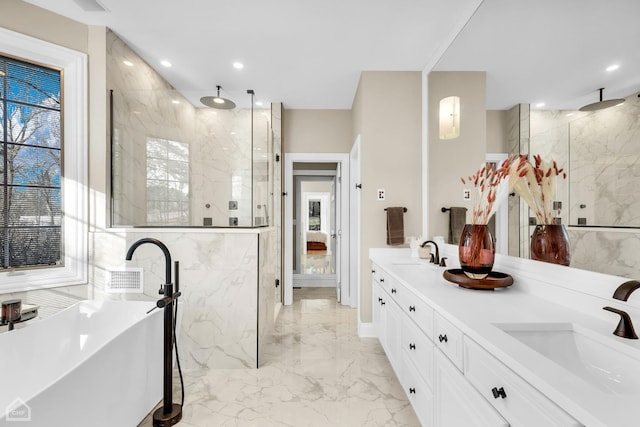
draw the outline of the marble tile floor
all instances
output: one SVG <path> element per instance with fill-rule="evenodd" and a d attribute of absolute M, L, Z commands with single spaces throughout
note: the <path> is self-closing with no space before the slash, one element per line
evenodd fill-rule
<path fill-rule="evenodd" d="M 210 370 L 206 372 L 185 372 L 186 395 L 182 421 L 177 425 L 183 427 L 206 426 L 245 426 L 267 427 L 276 426 L 349 427 L 372 426 L 400 426 L 407 427 L 420 425 L 378 341 L 371 338 L 358 338 L 357 333 L 357 310 L 339 305 L 335 298 L 335 290 L 331 288 L 303 288 L 294 290 L 294 304 L 283 308 L 275 326 L 274 340 L 266 346 L 259 370 Z M 150 427 L 152 423 L 149 415 L 138 427 Z M 180 395 L 177 390 L 173 401 L 178 401 Z"/>

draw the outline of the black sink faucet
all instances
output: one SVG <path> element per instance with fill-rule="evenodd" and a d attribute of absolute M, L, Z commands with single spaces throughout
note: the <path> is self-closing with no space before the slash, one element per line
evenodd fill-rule
<path fill-rule="evenodd" d="M 436 242 L 432 240 L 427 240 L 421 244 L 421 247 L 425 247 L 427 244 L 432 243 L 435 248 L 435 256 L 432 255 L 430 262 L 435 263 L 433 264 L 439 265 L 440 263 L 439 250 L 438 246 Z"/>
<path fill-rule="evenodd" d="M 614 334 L 621 337 L 631 339 L 639 339 L 634 329 L 630 316 L 624 311 L 611 307 L 603 307 L 603 309 L 617 314 L 621 317 L 618 325 L 613 333 Z M 640 281 L 631 280 L 620 285 L 614 292 L 613 298 L 622 301 L 627 301 L 630 296 L 636 289 L 640 288 Z"/>

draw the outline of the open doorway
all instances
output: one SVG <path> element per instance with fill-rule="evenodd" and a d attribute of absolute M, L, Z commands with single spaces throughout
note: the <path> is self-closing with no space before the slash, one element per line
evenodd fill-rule
<path fill-rule="evenodd" d="M 306 169 L 315 165 L 304 163 L 294 163 L 294 203 L 295 207 L 293 223 L 294 231 L 294 266 L 293 281 L 294 287 L 336 287 L 336 243 L 337 237 L 336 222 L 336 163 L 321 164 L 325 169 Z"/>
<path fill-rule="evenodd" d="M 349 305 L 351 292 L 349 278 L 349 196 L 346 185 L 349 181 L 349 154 L 295 153 L 285 153 L 285 159 L 284 251 L 284 305 L 292 304 L 294 287 L 335 287 L 336 299 L 342 304 Z"/>

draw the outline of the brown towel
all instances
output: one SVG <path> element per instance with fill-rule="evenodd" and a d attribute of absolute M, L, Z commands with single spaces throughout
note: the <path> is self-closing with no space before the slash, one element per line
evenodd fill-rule
<path fill-rule="evenodd" d="M 386 209 L 387 217 L 387 245 L 395 246 L 396 245 L 401 245 L 405 242 L 403 221 L 404 207 L 390 207 Z"/>
<path fill-rule="evenodd" d="M 451 207 L 450 210 L 449 241 L 452 244 L 459 244 L 461 235 L 464 227 L 466 223 L 466 214 L 467 208 L 461 207 Z"/>

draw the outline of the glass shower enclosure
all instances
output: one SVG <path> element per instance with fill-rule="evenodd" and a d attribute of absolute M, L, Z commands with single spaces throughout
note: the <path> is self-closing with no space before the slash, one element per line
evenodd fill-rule
<path fill-rule="evenodd" d="M 111 224 L 115 227 L 258 227 L 273 225 L 273 204 L 275 165 L 274 136 L 281 134 L 279 129 L 274 130 L 271 109 L 254 109 L 251 93 L 244 105 L 231 110 L 219 110 L 195 107 L 173 90 L 141 90 L 137 91 L 110 91 L 111 182 Z"/>

